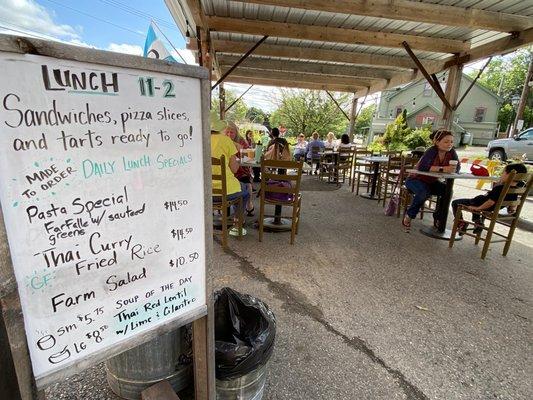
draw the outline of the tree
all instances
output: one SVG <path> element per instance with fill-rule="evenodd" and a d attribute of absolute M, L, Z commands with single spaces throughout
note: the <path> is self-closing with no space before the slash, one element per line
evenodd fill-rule
<path fill-rule="evenodd" d="M 355 123 L 355 134 L 365 135 L 367 134 L 372 123 L 374 113 L 376 109 L 376 104 L 371 104 L 360 111 Z"/>
<path fill-rule="evenodd" d="M 308 136 L 315 131 L 324 134 L 329 131 L 339 134 L 345 132 L 349 122 L 331 99 L 324 92 L 312 90 L 294 89 L 284 90 L 280 90 L 281 95 L 278 101 L 278 107 L 272 114 L 270 120 L 272 126 L 284 125 L 290 134 L 295 135 L 302 133 Z M 343 109 L 348 107 L 351 97 L 347 94 L 334 95 L 335 99 Z"/>
<path fill-rule="evenodd" d="M 479 79 L 478 82 L 496 94 L 500 95 L 503 100 L 498 116 L 498 121 L 500 125 L 500 131 L 506 131 L 509 125 L 514 119 L 516 111 L 512 104 L 513 97 L 520 97 L 524 83 L 532 53 L 526 50 L 519 50 L 511 55 L 497 57 L 493 58 Z M 530 95 L 527 100 L 524 115 L 524 129 L 533 125 L 533 96 Z M 478 73 L 474 71 L 469 74 L 474 78 Z"/>
<path fill-rule="evenodd" d="M 390 123 L 386 126 L 384 135 L 383 136 L 383 142 L 386 147 L 391 150 L 401 150 L 405 147 L 404 142 L 406 138 L 411 132 L 411 128 L 408 127 L 406 117 L 406 110 L 404 109 L 402 113 L 397 116 L 394 122 Z"/>
<path fill-rule="evenodd" d="M 252 107 L 248 108 L 248 109 L 245 116 L 250 122 L 253 122 L 261 124 L 265 121 L 265 119 L 268 115 L 269 114 L 260 109 L 252 106 Z"/>
<path fill-rule="evenodd" d="M 239 122 L 244 120 L 248 109 L 246 105 L 241 98 L 226 112 L 225 119 L 230 121 Z M 236 100 L 238 96 L 232 91 L 225 89 L 225 102 L 226 108 L 232 104 Z M 219 103 L 220 104 L 218 96 L 212 96 L 211 103 L 211 108 L 217 111 L 217 115 L 220 109 Z"/>

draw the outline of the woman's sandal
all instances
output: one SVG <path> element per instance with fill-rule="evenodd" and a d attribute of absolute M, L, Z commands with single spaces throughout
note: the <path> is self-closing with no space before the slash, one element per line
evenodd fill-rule
<path fill-rule="evenodd" d="M 404 227 L 404 231 L 407 233 L 410 233 L 411 224 L 411 220 L 406 214 L 402 220 L 402 226 Z"/>
<path fill-rule="evenodd" d="M 255 207 L 251 207 L 253 208 L 250 210 L 246 210 L 247 217 L 248 216 L 254 216 Z"/>

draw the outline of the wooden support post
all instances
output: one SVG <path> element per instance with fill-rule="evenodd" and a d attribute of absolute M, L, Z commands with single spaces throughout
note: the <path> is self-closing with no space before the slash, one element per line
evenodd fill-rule
<path fill-rule="evenodd" d="M 225 119 L 226 106 L 225 101 L 225 90 L 224 85 L 222 82 L 219 86 L 219 109 L 220 119 L 223 120 Z"/>
<path fill-rule="evenodd" d="M 528 71 L 526 77 L 521 95 L 520 102 L 518 106 L 517 113 L 513 125 L 510 135 L 515 135 L 517 130 L 518 121 L 523 119 L 523 115 L 527 101 L 528 95 L 531 89 L 532 89 L 529 85 L 533 77 L 533 50 L 530 54 L 530 62 Z"/>
<path fill-rule="evenodd" d="M 356 112 L 357 107 L 358 99 L 354 93 L 351 105 L 350 113 L 349 118 L 350 123 L 349 124 L 349 132 L 348 132 L 350 139 L 350 143 L 354 142 L 353 141 L 355 128 Z"/>
<path fill-rule="evenodd" d="M 208 348 L 209 345 L 208 340 L 208 316 L 198 319 L 193 322 L 193 352 L 195 395 L 195 400 L 203 400 L 214 399 L 214 397 L 210 397 L 209 377 Z"/>
<path fill-rule="evenodd" d="M 453 119 L 454 110 L 453 106 L 457 103 L 458 96 L 461 82 L 463 65 L 456 65 L 449 68 L 448 78 L 446 88 L 445 95 L 448 105 L 444 104 L 442 110 L 441 124 L 441 128 L 448 130 L 451 130 Z"/>
<path fill-rule="evenodd" d="M 2 212 L 0 207 L 0 317 L 3 321 L 5 328 L 5 332 L 8 340 L 0 342 L 0 352 L 11 354 L 14 370 L 16 374 L 16 379 L 9 383 L 10 387 L 10 391 L 14 393 L 18 392 L 19 397 L 10 397 L 10 399 L 17 400 L 36 400 L 39 398 L 34 377 L 27 344 L 23 318 L 16 280 L 14 274 Z M 7 373 L 2 369 L 2 374 Z"/>

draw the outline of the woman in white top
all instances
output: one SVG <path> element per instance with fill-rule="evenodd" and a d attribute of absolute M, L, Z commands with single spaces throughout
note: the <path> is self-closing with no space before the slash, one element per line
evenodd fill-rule
<path fill-rule="evenodd" d="M 305 139 L 305 138 L 304 134 L 299 134 L 298 137 L 297 142 L 294 146 L 294 151 L 293 156 L 296 161 L 300 161 L 301 157 L 305 159 L 307 145 L 308 143 Z"/>
<path fill-rule="evenodd" d="M 335 136 L 333 132 L 329 132 L 326 137 L 326 141 L 324 141 L 324 145 L 326 149 L 333 149 L 335 146 Z"/>

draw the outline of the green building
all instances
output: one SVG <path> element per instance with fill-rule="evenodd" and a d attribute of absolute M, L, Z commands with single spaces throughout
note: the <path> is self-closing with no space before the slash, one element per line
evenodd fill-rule
<path fill-rule="evenodd" d="M 382 134 L 388 124 L 394 120 L 399 113 L 406 109 L 408 126 L 415 128 L 427 124 L 431 124 L 438 127 L 442 109 L 442 102 L 430 85 L 426 80 L 420 80 L 399 88 L 382 92 L 380 101 L 372 123 L 371 132 L 374 135 Z M 456 138 L 456 144 L 460 140 L 463 132 L 469 132 L 471 136 L 468 144 L 479 145 L 485 145 L 497 136 L 498 128 L 497 116 L 502 99 L 476 82 L 454 114 L 452 128 Z M 459 93 L 459 99 L 474 80 L 463 73 Z M 439 80 L 445 92 L 447 74 L 438 74 Z"/>

